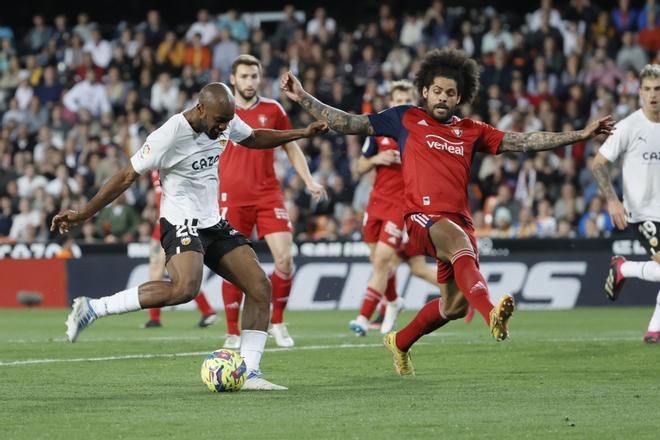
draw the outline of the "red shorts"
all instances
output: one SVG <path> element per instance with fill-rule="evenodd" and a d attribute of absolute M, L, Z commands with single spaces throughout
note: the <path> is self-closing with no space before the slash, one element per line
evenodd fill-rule
<path fill-rule="evenodd" d="M 411 241 L 406 227 L 404 227 L 402 243 L 397 250 L 397 255 L 401 260 L 406 261 L 413 257 L 419 256 L 423 256 L 426 254 L 423 248 L 419 243 Z"/>
<path fill-rule="evenodd" d="M 406 219 L 406 225 L 408 233 L 410 237 L 410 241 L 416 247 L 424 251 L 426 255 L 436 258 L 437 262 L 437 281 L 442 284 L 446 283 L 453 278 L 453 266 L 448 262 L 444 262 L 437 259 L 436 251 L 429 234 L 429 230 L 433 224 L 442 218 L 445 218 L 451 221 L 461 228 L 467 235 L 477 258 L 477 266 L 478 264 L 478 249 L 473 226 L 470 220 L 462 215 L 453 213 L 427 214 L 418 213 L 410 215 Z"/>
<path fill-rule="evenodd" d="M 288 213 L 283 203 L 279 201 L 275 201 L 263 205 L 235 206 L 228 206 L 220 204 L 220 214 L 225 219 L 236 229 L 247 237 L 251 236 L 253 229 L 256 225 L 258 238 L 260 239 L 269 234 L 279 232 L 292 232 L 292 227 Z"/>
<path fill-rule="evenodd" d="M 363 239 L 365 243 L 375 243 L 380 241 L 396 249 L 400 246 L 403 234 L 403 230 L 404 222 L 402 216 L 395 214 L 391 216 L 379 215 L 375 215 L 368 211 L 364 214 L 363 227 Z"/>

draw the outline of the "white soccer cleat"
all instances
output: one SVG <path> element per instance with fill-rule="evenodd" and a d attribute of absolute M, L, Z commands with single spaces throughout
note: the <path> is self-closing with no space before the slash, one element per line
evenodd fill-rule
<path fill-rule="evenodd" d="M 242 390 L 254 390 L 273 391 L 277 391 L 288 390 L 288 388 L 280 385 L 274 384 L 264 379 L 262 374 L 260 370 L 250 370 L 248 374 L 247 378 L 241 389 Z"/>
<path fill-rule="evenodd" d="M 99 317 L 98 316 L 89 303 L 90 299 L 86 297 L 79 297 L 74 299 L 71 312 L 69 314 L 65 323 L 67 327 L 66 334 L 67 338 L 71 343 L 75 342 L 80 332 L 95 320 Z"/>
<path fill-rule="evenodd" d="M 399 296 L 395 301 L 389 302 L 387 303 L 383 321 L 380 330 L 381 334 L 386 334 L 392 331 L 395 327 L 397 318 L 399 314 L 404 308 L 405 302 L 403 298 Z"/>
<path fill-rule="evenodd" d="M 239 349 L 241 344 L 241 339 L 240 335 L 238 335 L 228 334 L 223 345 L 223 348 L 230 349 Z"/>
<path fill-rule="evenodd" d="M 269 330 L 269 334 L 275 339 L 276 344 L 280 347 L 290 348 L 294 346 L 294 341 L 290 336 L 287 327 L 283 322 L 278 324 L 273 324 Z"/>

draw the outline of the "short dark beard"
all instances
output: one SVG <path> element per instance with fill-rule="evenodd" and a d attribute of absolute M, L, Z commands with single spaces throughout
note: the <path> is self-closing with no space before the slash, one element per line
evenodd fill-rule
<path fill-rule="evenodd" d="M 235 87 L 235 91 L 240 95 L 242 99 L 249 102 L 249 101 L 253 99 L 257 96 L 257 92 L 255 91 L 254 95 L 252 97 L 248 97 L 245 95 L 244 95 L 242 91 L 237 88 L 239 87 Z"/>
<path fill-rule="evenodd" d="M 425 102 L 424 108 L 425 110 L 432 118 L 441 123 L 446 123 L 450 121 L 454 115 L 456 110 L 456 106 L 453 110 L 451 109 L 447 109 L 448 111 L 448 115 L 446 119 L 442 120 L 437 119 L 434 115 L 433 110 L 434 109 L 429 107 L 427 102 Z"/>

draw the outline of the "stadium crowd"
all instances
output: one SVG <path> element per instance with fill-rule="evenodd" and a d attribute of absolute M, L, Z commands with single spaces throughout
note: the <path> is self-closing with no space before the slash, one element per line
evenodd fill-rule
<path fill-rule="evenodd" d="M 78 209 L 139 149 L 148 134 L 170 116 L 196 103 L 196 93 L 207 81 L 228 81 L 232 62 L 240 53 L 251 53 L 263 61 L 263 95 L 281 100 L 295 127 L 309 122 L 309 115 L 280 95 L 277 78 L 288 69 L 301 77 L 305 89 L 331 105 L 361 114 L 386 109 L 388 84 L 397 79 L 412 77 L 423 54 L 434 47 L 461 47 L 483 65 L 481 95 L 474 105 L 461 107 L 462 114 L 510 131 L 578 129 L 594 117 L 611 113 L 619 120 L 638 108 L 638 72 L 646 63 L 660 63 L 660 4 L 653 0 L 638 3 L 622 0 L 609 11 L 587 0 L 572 0 L 559 8 L 545 0 L 527 15 L 497 12 L 491 7 L 468 9 L 434 0 L 423 10 L 396 11 L 385 4 L 354 28 L 345 29 L 320 6 L 303 21 L 293 5 L 284 6 L 280 20 L 272 26 L 259 26 L 238 11 L 199 11 L 193 25 L 179 26 L 163 22 L 157 9 L 148 12 L 144 22 L 108 25 L 82 12 L 72 24 L 64 14 L 51 21 L 36 14 L 28 33 L 19 34 L 9 27 L 0 25 L 0 242 L 31 242 L 57 239 L 49 230 L 52 217 L 62 209 Z M 479 236 L 506 238 L 549 237 L 600 237 L 609 235 L 613 228 L 589 166 L 602 140 L 529 156 L 479 156 L 475 162 L 469 194 L 474 223 Z M 297 239 L 361 239 L 360 223 L 373 181 L 373 172 L 360 176 L 356 166 L 364 138 L 330 133 L 309 143 L 300 141 L 316 180 L 328 187 L 328 199 L 317 202 L 311 198 L 283 152 L 276 153 L 276 165 Z M 148 241 L 157 216 L 148 174 L 94 219 L 73 232 L 75 239 L 85 243 Z"/>

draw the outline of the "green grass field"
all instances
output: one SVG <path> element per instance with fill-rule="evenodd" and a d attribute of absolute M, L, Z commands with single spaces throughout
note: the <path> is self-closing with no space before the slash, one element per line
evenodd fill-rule
<path fill-rule="evenodd" d="M 200 380 L 199 369 L 205 353 L 220 347 L 223 339 L 224 323 L 204 330 L 193 328 L 199 316 L 192 312 L 163 312 L 164 329 L 138 329 L 146 319 L 146 312 L 105 318 L 84 331 L 76 344 L 64 342 L 64 310 L 0 310 L 0 439 L 27 438 L 72 439 L 83 438 L 265 438 L 269 439 L 372 438 L 599 438 L 657 439 L 660 434 L 660 346 L 647 346 L 640 341 L 652 309 L 628 308 L 596 308 L 557 312 L 522 311 L 513 316 L 510 341 L 494 343 L 480 317 L 471 324 L 456 322 L 421 340 L 412 353 L 418 376 L 404 379 L 396 375 L 377 332 L 359 340 L 345 329 L 354 312 L 289 312 L 286 319 L 298 347 L 282 351 L 270 341 L 261 366 L 267 378 L 291 388 L 285 392 L 210 393 Z M 400 322 L 407 322 L 413 312 L 403 313 Z"/>

